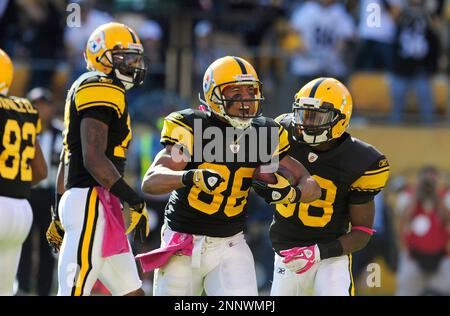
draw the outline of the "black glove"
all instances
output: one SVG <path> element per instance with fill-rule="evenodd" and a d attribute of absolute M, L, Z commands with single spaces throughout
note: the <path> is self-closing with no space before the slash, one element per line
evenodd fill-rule
<path fill-rule="evenodd" d="M 141 204 L 130 206 L 130 224 L 126 232 L 127 235 L 134 230 L 133 241 L 137 241 L 139 235 L 139 240 L 143 243 L 146 237 L 148 237 L 150 229 L 149 224 L 148 212 L 145 206 L 145 203 L 141 203 Z"/>
<path fill-rule="evenodd" d="M 283 176 L 278 173 L 274 173 L 278 181 L 274 184 L 268 184 L 264 182 L 258 180 L 252 179 L 252 185 L 256 193 L 264 199 L 267 203 L 272 204 L 290 204 L 299 202 L 301 197 L 301 191 L 298 187 L 290 185 L 289 181 Z"/>
<path fill-rule="evenodd" d="M 183 174 L 182 181 L 183 185 L 194 185 L 206 193 L 213 194 L 214 192 L 221 183 L 225 181 L 219 173 L 213 170 L 205 169 L 193 169 L 187 171 Z"/>
<path fill-rule="evenodd" d="M 149 234 L 149 228 L 148 213 L 145 207 L 145 201 L 121 178 L 113 184 L 109 191 L 123 201 L 127 202 L 130 208 L 130 224 L 126 232 L 127 235 L 134 230 L 133 240 L 136 241 L 138 236 L 139 236 L 142 243 Z"/>

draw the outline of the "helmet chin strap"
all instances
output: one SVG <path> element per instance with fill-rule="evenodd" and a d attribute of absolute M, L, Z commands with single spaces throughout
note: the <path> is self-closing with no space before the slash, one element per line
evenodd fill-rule
<path fill-rule="evenodd" d="M 324 130 L 320 135 L 309 135 L 302 131 L 303 139 L 305 142 L 312 146 L 317 146 L 329 140 L 327 136 L 328 130 Z"/>
<path fill-rule="evenodd" d="M 219 105 L 221 110 L 221 116 L 227 121 L 235 128 L 240 129 L 244 129 L 248 128 L 251 124 L 252 119 L 243 119 L 230 117 L 225 111 L 222 105 Z"/>
<path fill-rule="evenodd" d="M 122 75 L 119 71 L 120 70 L 114 69 L 115 75 L 122 83 L 124 86 L 126 90 L 128 90 L 134 87 L 134 84 L 130 82 L 132 79 L 130 77 Z"/>
<path fill-rule="evenodd" d="M 225 117 L 232 126 L 238 129 L 244 129 L 248 128 L 251 124 L 251 119 L 244 120 L 242 119 L 236 118 L 232 118 L 227 115 L 227 117 Z"/>

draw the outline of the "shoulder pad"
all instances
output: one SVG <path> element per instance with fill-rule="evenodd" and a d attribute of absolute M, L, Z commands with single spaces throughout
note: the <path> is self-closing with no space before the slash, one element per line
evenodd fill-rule
<path fill-rule="evenodd" d="M 122 84 L 116 80 L 110 77 L 98 75 L 94 74 L 88 77 L 84 80 L 81 83 L 76 89 L 74 98 L 77 111 L 81 111 L 88 108 L 97 107 L 109 107 L 116 111 L 119 118 L 123 115 L 126 106 L 125 95 L 125 90 Z"/>

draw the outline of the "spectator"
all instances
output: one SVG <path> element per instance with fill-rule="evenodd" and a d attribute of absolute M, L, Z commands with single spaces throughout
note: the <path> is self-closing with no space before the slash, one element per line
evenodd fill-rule
<path fill-rule="evenodd" d="M 50 209 L 55 198 L 55 186 L 56 174 L 59 162 L 60 155 L 62 148 L 62 122 L 55 119 L 56 107 L 53 103 L 52 96 L 49 90 L 39 87 L 33 89 L 28 93 L 27 97 L 33 104 L 38 109 L 42 125 L 42 129 L 41 134 L 37 136 L 48 168 L 48 177 L 32 189 L 29 201 L 33 211 L 33 222 L 31 230 L 22 248 L 22 252 L 18 272 L 19 289 L 22 294 L 31 293 L 31 279 L 37 279 L 36 290 L 38 296 L 49 296 L 51 290 L 55 261 L 46 239 L 46 231 L 51 221 Z M 33 252 L 36 248 L 38 252 L 36 278 L 32 278 L 32 267 L 36 266 L 36 260 L 33 260 Z"/>
<path fill-rule="evenodd" d="M 203 82 L 203 75 L 210 64 L 215 60 L 226 55 L 226 51 L 221 48 L 217 47 L 214 38 L 214 31 L 213 26 L 210 21 L 203 20 L 198 22 L 195 26 L 194 31 L 195 40 L 194 51 L 194 64 L 193 69 L 194 75 L 193 82 Z M 196 91 L 202 87 L 194 87 Z"/>
<path fill-rule="evenodd" d="M 360 46 L 356 61 L 356 68 L 364 70 L 384 70 L 391 71 L 393 67 L 394 42 L 396 30 L 396 20 L 400 13 L 403 4 L 403 0 L 361 0 L 360 7 L 358 31 L 358 36 L 360 40 Z"/>
<path fill-rule="evenodd" d="M 406 102 L 406 96 L 409 89 L 413 88 L 417 96 L 418 103 L 421 110 L 421 121 L 427 125 L 433 122 L 434 99 L 431 84 L 431 76 L 437 67 L 438 51 L 438 39 L 431 26 L 431 18 L 424 8 L 425 2 L 422 0 L 409 0 L 410 5 L 402 13 L 399 18 L 398 27 L 395 44 L 395 61 L 394 74 L 392 84 L 392 94 L 393 106 L 391 114 L 391 123 L 398 123 L 402 121 L 402 112 Z"/>
<path fill-rule="evenodd" d="M 344 81 L 347 74 L 347 68 L 344 59 L 344 53 L 347 42 L 353 38 L 355 29 L 353 21 L 351 17 L 346 11 L 344 5 L 334 0 L 320 0 L 315 1 L 307 1 L 295 9 L 291 17 L 290 22 L 291 26 L 298 34 L 301 40 L 296 51 L 292 54 L 290 66 L 290 73 L 293 77 L 286 76 L 284 87 L 289 90 L 281 92 L 284 95 L 292 95 L 295 89 L 315 78 L 323 76 L 335 78 Z M 285 109 L 285 111 L 290 111 L 290 109 Z"/>
<path fill-rule="evenodd" d="M 163 32 L 159 23 L 153 20 L 146 20 L 137 30 L 144 48 L 145 55 L 149 62 L 150 68 L 143 88 L 147 91 L 152 90 L 165 89 L 165 71 L 163 61 L 164 57 L 162 49 L 162 45 L 161 41 L 163 36 Z"/>
<path fill-rule="evenodd" d="M 22 32 L 22 39 L 28 54 L 28 56 L 31 60 L 32 71 L 30 86 L 33 87 L 37 86 L 50 87 L 51 82 L 55 69 L 55 64 L 64 57 L 63 52 L 59 47 L 63 47 L 63 32 L 64 28 L 62 22 L 64 6 L 61 6 L 61 2 L 56 0 L 49 1 L 43 0 L 37 1 L 18 1 L 21 5 L 22 12 L 24 12 L 22 20 L 22 24 L 26 25 Z"/>
<path fill-rule="evenodd" d="M 19 19 L 18 8 L 18 4 L 11 0 L 0 1 L 0 47 L 11 56 L 15 55 L 14 54 L 14 48 L 15 44 L 18 39 L 19 35 L 18 24 Z"/>
<path fill-rule="evenodd" d="M 86 64 L 84 58 L 84 51 L 90 35 L 97 27 L 105 23 L 112 22 L 112 17 L 105 12 L 94 9 L 95 1 L 84 0 L 71 1 L 79 4 L 81 8 L 81 23 L 80 27 L 71 27 L 67 26 L 64 33 L 64 42 L 68 61 L 72 69 L 71 78 L 69 82 L 75 81 L 80 75 L 86 71 Z"/>
<path fill-rule="evenodd" d="M 400 215 L 400 230 L 403 235 L 402 243 L 403 249 L 400 255 L 397 288 L 397 295 L 416 295 L 433 294 L 450 295 L 450 259 L 447 249 L 449 241 L 449 233 L 448 226 L 450 213 L 449 209 L 450 205 L 445 205 L 444 192 L 438 188 L 439 172 L 433 167 L 425 167 L 418 173 L 418 183 L 416 189 L 410 192 L 410 198 L 405 209 Z"/>

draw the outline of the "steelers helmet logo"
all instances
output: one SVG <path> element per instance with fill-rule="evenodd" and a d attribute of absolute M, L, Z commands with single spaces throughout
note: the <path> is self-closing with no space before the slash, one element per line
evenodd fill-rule
<path fill-rule="evenodd" d="M 203 82 L 203 90 L 205 93 L 210 90 L 211 86 L 212 85 L 214 81 L 213 76 L 213 71 L 214 70 L 210 69 L 205 76 Z"/>
<path fill-rule="evenodd" d="M 105 43 L 104 37 L 104 32 L 100 32 L 96 34 L 95 34 L 89 43 L 89 49 L 92 54 L 95 54 L 100 51 L 101 48 L 104 47 Z"/>

